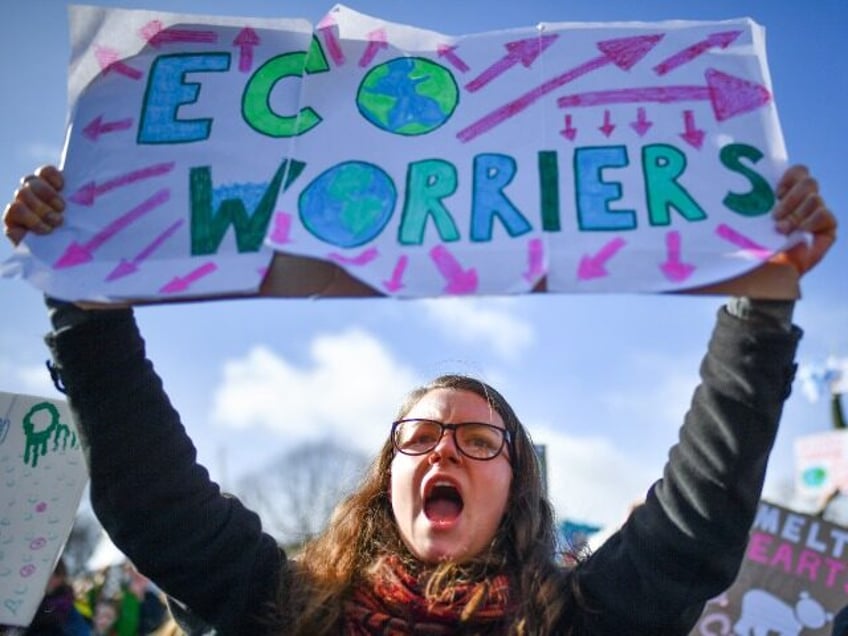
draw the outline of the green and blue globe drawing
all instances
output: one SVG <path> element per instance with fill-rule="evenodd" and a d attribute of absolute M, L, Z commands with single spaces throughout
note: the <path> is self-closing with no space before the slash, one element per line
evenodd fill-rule
<path fill-rule="evenodd" d="M 394 134 L 412 136 L 427 134 L 443 125 L 452 115 L 458 104 L 459 92 L 455 79 L 448 69 L 428 59 L 412 57 L 394 59 L 374 67 L 366 74 L 361 83 L 356 98 L 357 107 L 363 116 L 376 127 Z"/>
<path fill-rule="evenodd" d="M 299 197 L 299 214 L 304 227 L 320 240 L 339 247 L 348 248 L 365 244 L 378 236 L 392 216 L 397 197 L 396 188 L 390 177 L 380 168 L 367 162 L 350 161 L 336 165 L 322 173 L 303 190 Z"/>

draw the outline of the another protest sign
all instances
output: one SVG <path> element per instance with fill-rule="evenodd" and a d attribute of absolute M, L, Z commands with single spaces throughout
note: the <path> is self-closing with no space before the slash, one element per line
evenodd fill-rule
<path fill-rule="evenodd" d="M 65 403 L 40 397 L 0 392 L 0 532 L 0 624 L 25 626 L 29 624 L 42 599 L 46 585 L 68 537 L 88 478 L 78 437 Z"/>
<path fill-rule="evenodd" d="M 815 516 L 801 513 L 764 501 L 759 506 L 742 566 L 736 580 L 726 592 L 709 602 L 691 636 L 775 634 L 798 636 L 831 636 L 833 620 L 838 611 L 848 604 L 848 529 Z"/>

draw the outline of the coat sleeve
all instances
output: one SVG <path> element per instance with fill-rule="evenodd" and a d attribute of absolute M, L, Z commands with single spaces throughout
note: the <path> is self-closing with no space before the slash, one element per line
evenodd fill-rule
<path fill-rule="evenodd" d="M 45 339 L 53 355 L 55 373 L 63 385 L 79 432 L 90 475 L 92 508 L 117 547 L 147 576 L 165 592 L 223 634 L 259 633 L 253 621 L 272 598 L 284 559 L 273 538 L 263 532 L 258 517 L 235 498 L 223 494 L 196 459 L 196 451 L 149 360 L 131 310 L 84 311 L 72 305 L 48 300 L 54 329 Z"/>
<path fill-rule="evenodd" d="M 676 444 L 671 448 L 662 478 L 651 487 L 644 503 L 635 509 L 623 527 L 578 569 L 576 576 L 589 608 L 585 634 L 685 634 L 695 624 L 706 602 L 731 585 L 741 564 L 763 486 L 769 453 L 775 440 L 784 401 L 788 397 L 795 372 L 794 358 L 801 331 L 794 327 L 785 330 L 764 328 L 762 324 L 732 316 L 722 307 L 700 370 L 701 382 L 695 392 Z"/>

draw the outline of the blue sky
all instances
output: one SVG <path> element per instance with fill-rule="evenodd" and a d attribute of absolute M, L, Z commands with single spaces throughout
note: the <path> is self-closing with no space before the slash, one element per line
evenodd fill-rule
<path fill-rule="evenodd" d="M 331 435 L 370 451 L 384 438 L 399 399 L 410 386 L 442 372 L 461 371 L 478 375 L 502 389 L 538 442 L 547 445 L 551 493 L 560 516 L 600 524 L 615 523 L 659 474 L 697 381 L 697 368 L 722 298 L 608 294 L 441 300 L 245 300 L 146 307 L 137 311 L 153 359 L 198 448 L 201 459 L 225 488 L 299 442 Z M 768 55 L 776 102 L 791 161 L 810 165 L 831 207 L 845 225 L 848 206 L 843 145 L 847 139 L 844 28 L 848 23 L 848 5 L 842 0 L 789 1 L 709 0 L 688 2 L 609 0 L 526 0 L 522 2 L 350 0 L 348 7 L 390 20 L 454 35 L 533 25 L 541 21 L 593 21 L 751 18 L 766 27 Z M 63 0 L 32 0 L 6 4 L 2 10 L 0 129 L 0 182 L 9 198 L 19 178 L 41 163 L 58 162 L 66 123 L 67 5 Z M 19 280 L 0 280 L 0 390 L 55 396 L 44 370 L 46 319 L 38 290 Z M 798 360 L 805 365 L 822 364 L 828 355 L 848 357 L 848 252 L 842 238 L 825 264 L 806 279 L 795 317 L 806 332 Z M 126 0 L 99 4 L 187 13 L 320 19 L 332 3 L 276 1 Z M 792 482 L 792 440 L 830 427 L 827 401 L 810 402 L 797 387 L 787 406 L 769 472 L 766 494 L 776 498 Z M 12 252 L 0 243 L 0 261 Z"/>

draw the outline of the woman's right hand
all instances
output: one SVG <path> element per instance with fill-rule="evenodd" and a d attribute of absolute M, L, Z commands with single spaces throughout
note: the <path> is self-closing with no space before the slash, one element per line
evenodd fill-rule
<path fill-rule="evenodd" d="M 39 168 L 32 174 L 21 179 L 20 187 L 15 191 L 13 199 L 6 207 L 3 214 L 4 233 L 14 245 L 18 244 L 29 231 L 41 235 L 50 233 L 54 228 L 62 224 L 65 204 L 60 192 L 64 184 L 62 172 L 54 166 L 47 165 Z"/>

